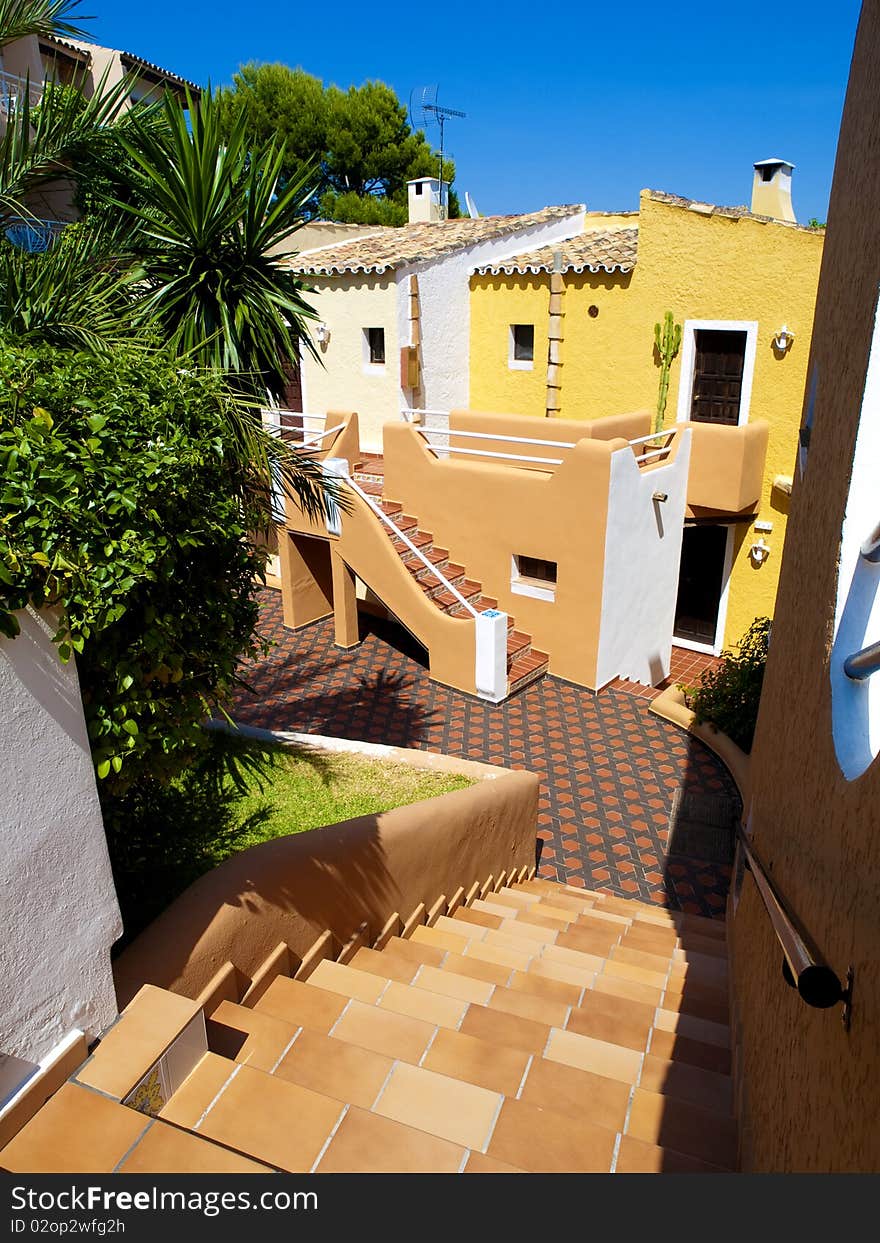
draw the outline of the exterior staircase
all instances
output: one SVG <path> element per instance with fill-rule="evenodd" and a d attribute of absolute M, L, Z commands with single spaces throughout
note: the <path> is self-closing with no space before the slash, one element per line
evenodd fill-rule
<path fill-rule="evenodd" d="M 0 1167 L 17 1172 L 47 1170 L 373 1172 L 722 1172 L 737 1166 L 737 1133 L 732 1111 L 724 924 L 540 880 L 523 869 L 419 908 L 405 921 L 395 914 L 372 942 L 364 926 L 341 950 L 328 930 L 301 961 L 282 943 L 249 981 L 229 962 L 195 1000 L 145 985 L 89 1060 L 0 1153 Z M 173 1091 L 147 1091 L 155 1049 L 165 1041 L 163 1065 L 206 1014 L 207 1051 L 191 1048 L 189 1072 Z M 134 1099 L 144 1114 L 120 1102 Z"/>
<path fill-rule="evenodd" d="M 384 470 L 381 455 L 362 454 L 362 460 L 353 472 L 353 479 L 419 550 L 443 577 L 431 571 L 393 532 L 384 528 L 400 559 L 426 595 L 440 611 L 454 617 L 465 615 L 466 611 L 460 600 L 447 589 L 447 583 L 452 585 L 477 612 L 497 608 L 498 600 L 484 594 L 482 584 L 468 576 L 465 567 L 450 561 L 448 550 L 435 546 L 433 534 L 421 529 L 417 518 L 403 513 L 402 505 L 384 496 Z M 515 619 L 509 615 L 507 650 L 508 695 L 513 694 L 540 678 L 548 671 L 549 655 L 533 648 L 530 634 L 515 628 Z"/>

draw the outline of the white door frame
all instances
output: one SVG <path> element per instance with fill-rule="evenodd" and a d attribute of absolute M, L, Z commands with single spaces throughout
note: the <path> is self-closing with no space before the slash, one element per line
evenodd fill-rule
<path fill-rule="evenodd" d="M 719 602 L 714 639 L 711 644 L 703 643 L 678 637 L 673 630 L 672 642 L 673 646 L 706 654 L 720 656 L 723 649 L 729 598 L 730 579 L 733 561 L 735 525 L 718 522 L 717 526 L 726 526 L 727 534 L 722 573 L 722 586 Z"/>
<path fill-rule="evenodd" d="M 758 321 L 686 320 L 683 327 L 682 359 L 677 404 L 677 422 L 685 422 L 690 420 L 696 351 L 695 338 L 697 330 L 724 331 L 745 331 L 746 341 L 738 424 L 742 425 L 748 422 L 757 347 Z"/>

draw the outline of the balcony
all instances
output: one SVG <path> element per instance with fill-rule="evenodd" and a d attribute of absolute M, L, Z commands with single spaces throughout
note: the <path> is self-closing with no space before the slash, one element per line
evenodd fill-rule
<path fill-rule="evenodd" d="M 27 97 L 32 108 L 38 105 L 42 96 L 43 87 L 42 83 L 30 81 L 24 77 L 0 70 L 0 121 L 7 121 L 14 116 Z"/>
<path fill-rule="evenodd" d="M 688 424 L 692 432 L 692 440 L 687 502 L 689 510 L 705 510 L 735 514 L 753 509 L 760 501 L 770 425 L 762 420 L 740 426 L 727 426 L 693 422 Z"/>

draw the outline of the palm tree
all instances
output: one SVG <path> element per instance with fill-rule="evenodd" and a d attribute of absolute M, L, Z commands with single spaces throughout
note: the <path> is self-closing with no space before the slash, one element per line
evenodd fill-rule
<path fill-rule="evenodd" d="M 170 343 L 182 354 L 233 377 L 238 388 L 258 395 L 283 391 L 288 367 L 297 365 L 299 344 L 312 349 L 303 321 L 318 318 L 303 296 L 301 285 L 284 263 L 284 248 L 302 222 L 312 193 L 313 169 L 307 169 L 291 182 L 283 183 L 284 147 L 274 142 L 251 146 L 243 113 L 226 131 L 221 109 L 209 90 L 196 105 L 188 94 L 189 125 L 184 107 L 170 93 L 165 95 L 162 126 L 152 125 L 150 117 L 132 117 L 120 140 L 130 162 L 125 172 L 133 201 L 117 204 L 138 221 L 134 248 L 146 271 L 148 291 L 139 308 L 144 322 L 159 325 Z"/>
<path fill-rule="evenodd" d="M 199 109 L 188 96 L 186 109 L 169 92 L 162 103 L 123 110 L 133 83 L 127 78 L 108 91 L 102 83 L 90 100 L 72 89 L 44 89 L 39 106 L 31 107 L 29 89 L 0 139 L 0 233 L 13 221 L 34 219 L 28 202 L 37 190 L 62 178 L 77 178 L 77 166 L 109 165 L 111 151 L 126 158 L 112 167 L 113 180 L 127 180 L 134 202 L 114 202 L 74 227 L 45 254 L 27 255 L 0 239 L 0 332 L 10 339 L 104 352 L 124 338 L 172 350 L 188 365 L 219 370 L 234 384 L 239 400 L 223 404 L 231 441 L 248 461 L 267 498 L 274 480 L 314 518 L 341 502 L 336 485 L 324 478 L 320 465 L 268 434 L 262 427 L 258 405 L 284 384 L 285 369 L 297 359 L 299 341 L 308 341 L 302 321 L 315 317 L 293 276 L 269 253 L 300 224 L 304 182 L 276 192 L 283 152 L 271 144 L 257 152 L 248 149 L 242 125 L 224 143 L 210 95 Z M 81 34 L 71 21 L 81 0 L 0 0 L 0 46 L 29 35 Z"/>

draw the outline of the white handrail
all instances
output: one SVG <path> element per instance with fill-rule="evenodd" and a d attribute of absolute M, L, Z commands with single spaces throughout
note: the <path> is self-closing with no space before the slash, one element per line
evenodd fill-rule
<path fill-rule="evenodd" d="M 639 464 L 646 462 L 653 458 L 666 455 L 671 451 L 671 446 L 667 446 L 658 450 L 638 456 L 636 459 Z"/>
<path fill-rule="evenodd" d="M 563 459 L 554 459 L 542 457 L 502 453 L 486 450 L 469 449 L 461 447 L 433 445 L 427 445 L 431 452 L 436 453 L 446 452 L 517 461 L 539 463 L 551 465 L 563 465 Z"/>
<path fill-rule="evenodd" d="M 475 619 L 481 615 L 428 559 L 408 538 L 379 506 L 348 476 L 343 476 L 344 480 L 352 490 L 356 492 L 369 507 L 439 580 L 466 609 Z"/>
<path fill-rule="evenodd" d="M 449 417 L 450 411 L 444 410 L 435 410 L 420 408 L 410 408 L 408 407 L 401 410 L 401 414 L 421 414 L 434 416 Z"/>
<path fill-rule="evenodd" d="M 424 435 L 444 435 L 500 441 L 552 447 L 573 448 L 576 442 L 563 442 L 556 440 L 540 439 L 489 433 L 459 430 L 450 428 L 449 430 L 442 429 L 420 428 L 420 433 Z"/>
<path fill-rule="evenodd" d="M 656 439 L 661 436 L 667 436 L 671 437 L 675 435 L 679 429 L 677 428 L 663 429 L 658 432 L 652 432 L 647 435 L 629 440 L 628 444 L 632 446 Z"/>
<path fill-rule="evenodd" d="M 345 428 L 346 424 L 343 423 L 322 432 L 309 439 L 298 443 L 292 447 L 296 448 L 313 447 L 325 438 Z M 301 429 L 285 429 L 288 430 L 303 430 Z"/>

